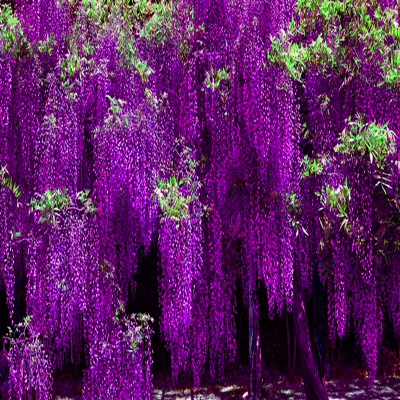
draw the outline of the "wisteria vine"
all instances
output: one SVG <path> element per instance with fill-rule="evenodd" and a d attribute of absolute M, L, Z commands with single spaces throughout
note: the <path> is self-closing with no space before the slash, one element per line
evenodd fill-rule
<path fill-rule="evenodd" d="M 400 39 L 398 8 L 394 1 L 306 0 L 280 2 L 221 0 L 210 3 L 202 0 L 155 1 L 101 0 L 24 0 L 0 7 L 0 280 L 5 286 L 12 329 L 9 336 L 11 375 L 10 397 L 22 400 L 34 392 L 39 399 L 51 399 L 53 370 L 85 361 L 83 399 L 151 399 L 151 317 L 125 314 L 125 306 L 135 291 L 137 267 L 153 242 L 158 245 L 160 329 L 170 353 L 174 382 L 181 372 L 191 371 L 196 386 L 207 367 L 212 376 L 221 376 L 235 356 L 235 282 L 241 276 L 251 294 L 258 278 L 265 281 L 269 316 L 293 310 L 294 272 L 298 267 L 303 287 L 310 294 L 314 260 L 318 252 L 320 277 L 327 289 L 331 346 L 354 328 L 365 359 L 371 385 L 375 377 L 384 306 L 389 309 L 396 334 L 400 332 L 398 255 L 400 243 L 399 55 L 396 49 Z M 22 323 L 16 306 L 15 289 L 26 277 L 27 281 L 27 315 Z M 34 357 L 38 360 L 34 367 L 28 363 Z M 377 284 L 386 275 L 385 285 Z"/>

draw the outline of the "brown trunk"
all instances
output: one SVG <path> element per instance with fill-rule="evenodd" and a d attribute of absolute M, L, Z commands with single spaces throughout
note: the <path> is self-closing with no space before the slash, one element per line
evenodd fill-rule
<path fill-rule="evenodd" d="M 286 320 L 287 336 L 288 357 L 288 371 L 291 371 L 291 357 L 290 342 L 290 338 L 289 323 L 288 312 L 287 309 L 285 313 L 286 317 Z"/>
<path fill-rule="evenodd" d="M 400 360 L 400 339 L 398 336 L 397 340 L 398 348 L 398 357 Z"/>
<path fill-rule="evenodd" d="M 294 289 L 294 297 L 293 301 L 295 330 L 295 334 L 297 341 L 297 348 L 299 353 L 300 363 L 302 371 L 305 391 L 308 400 L 328 400 L 327 394 L 320 380 L 315 360 L 312 352 L 308 322 L 305 305 L 305 297 L 304 292 L 295 270 Z"/>
<path fill-rule="evenodd" d="M 251 362 L 252 364 L 250 370 L 250 399 L 257 400 L 260 398 L 261 388 L 261 354 L 260 337 L 259 330 L 258 317 L 256 313 L 254 320 L 254 331 Z"/>
<path fill-rule="evenodd" d="M 249 394 L 249 400 L 259 400 L 261 392 L 261 353 L 260 338 L 257 302 L 255 292 L 256 275 L 255 274 L 254 266 L 251 266 L 249 272 L 248 293 L 249 331 L 249 363 L 250 371 Z"/>
<path fill-rule="evenodd" d="M 296 359 L 297 346 L 296 341 L 296 334 L 294 334 L 294 338 L 293 351 L 293 358 L 292 371 L 295 371 Z M 293 320 L 294 322 L 294 318 L 295 318 L 293 314 Z"/>

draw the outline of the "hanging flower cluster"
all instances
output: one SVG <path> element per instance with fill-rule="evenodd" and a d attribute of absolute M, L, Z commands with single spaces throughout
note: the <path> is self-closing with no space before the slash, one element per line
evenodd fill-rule
<path fill-rule="evenodd" d="M 10 327 L 5 339 L 9 342 L 10 348 L 8 354 L 8 359 L 10 366 L 10 379 L 9 394 L 11 398 L 21 400 L 34 397 L 41 400 L 48 400 L 52 399 L 52 376 L 53 368 L 48 350 L 45 349 L 40 332 L 35 330 L 31 323 L 31 316 L 27 316 L 22 323 L 17 324 L 14 331 Z"/>

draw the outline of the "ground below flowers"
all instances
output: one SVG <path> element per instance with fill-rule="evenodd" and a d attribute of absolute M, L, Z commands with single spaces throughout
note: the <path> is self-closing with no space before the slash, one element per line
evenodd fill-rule
<path fill-rule="evenodd" d="M 353 368 L 332 369 L 331 378 L 327 380 L 327 392 L 330 400 L 398 400 L 400 395 L 400 376 L 378 376 L 373 389 L 368 389 L 367 380 L 362 370 Z M 227 374 L 225 381 L 218 384 L 207 382 L 199 388 L 190 390 L 189 385 L 181 384 L 176 388 L 172 388 L 170 377 L 166 374 L 156 374 L 154 381 L 154 388 L 153 400 L 233 400 L 246 399 L 247 390 L 245 368 Z M 303 388 L 302 379 L 299 373 L 285 374 L 279 374 L 275 371 L 263 371 L 263 381 L 262 400 L 306 400 Z M 70 374 L 55 376 L 54 385 L 56 395 L 55 400 L 81 400 L 82 382 L 79 378 Z"/>

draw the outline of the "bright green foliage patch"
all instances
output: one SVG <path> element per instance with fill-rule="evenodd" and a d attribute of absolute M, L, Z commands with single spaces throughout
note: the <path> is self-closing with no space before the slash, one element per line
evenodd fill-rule
<path fill-rule="evenodd" d="M 304 167 L 303 174 L 304 177 L 308 177 L 314 175 L 320 175 L 322 172 L 325 166 L 327 161 L 326 156 L 321 159 L 315 158 L 311 159 L 306 155 L 301 162 L 302 166 Z"/>
<path fill-rule="evenodd" d="M 16 17 L 12 11 L 11 7 L 7 4 L 5 5 L 0 5 L 0 41 L 1 55 L 7 52 L 12 54 L 16 59 L 24 54 L 32 54 L 32 49 L 23 33 L 20 22 Z"/>
<path fill-rule="evenodd" d="M 349 202 L 351 198 L 351 188 L 349 188 L 347 183 L 347 179 L 346 177 L 344 183 L 335 188 L 327 184 L 325 187 L 322 187 L 321 192 L 316 192 L 316 194 L 319 198 L 321 202 L 323 209 L 329 209 L 333 212 L 340 218 L 343 219 L 341 226 L 347 226 L 348 220 L 348 215 L 347 213 Z"/>
<path fill-rule="evenodd" d="M 44 40 L 39 40 L 37 46 L 37 48 L 40 54 L 46 54 L 49 56 L 53 55 L 52 54 L 52 52 L 55 46 L 55 42 L 53 37 L 49 36 Z"/>
<path fill-rule="evenodd" d="M 211 64 L 210 71 L 206 73 L 206 77 L 204 82 L 207 88 L 211 89 L 213 91 L 218 90 L 221 95 L 222 100 L 225 104 L 229 92 L 231 75 L 230 72 L 230 66 L 228 65 L 222 69 L 214 69 Z M 225 85 L 222 85 L 222 82 L 225 82 Z"/>
<path fill-rule="evenodd" d="M 82 206 L 81 208 L 77 208 L 75 204 L 71 201 L 71 197 L 69 196 L 67 188 L 59 189 L 61 188 L 57 188 L 52 191 L 46 190 L 43 195 L 37 194 L 30 200 L 30 212 L 40 212 L 41 215 L 39 221 L 42 223 L 46 222 L 55 227 L 57 226 L 62 217 L 62 212 L 69 209 L 73 209 L 90 213 L 94 213 L 95 209 L 92 200 L 88 198 L 89 190 L 86 190 L 82 192 L 78 192 L 76 198 L 81 202 Z"/>
<path fill-rule="evenodd" d="M 145 83 L 147 82 L 150 75 L 153 71 L 147 64 L 147 61 L 142 61 L 138 59 L 134 59 L 134 63 L 133 65 L 136 70 L 140 75 L 143 83 Z"/>
<path fill-rule="evenodd" d="M 30 212 L 37 211 L 41 212 L 40 222 L 44 222 L 46 221 L 53 225 L 56 225 L 56 218 L 60 216 L 60 213 L 63 209 L 68 207 L 70 200 L 66 189 L 64 188 L 63 190 L 59 189 L 55 189 L 54 191 L 46 190 L 43 195 L 37 194 L 36 197 L 31 199 L 30 204 L 31 207 Z"/>
<path fill-rule="evenodd" d="M 326 74 L 329 68 L 336 71 L 344 78 L 344 85 L 354 76 L 360 75 L 361 57 L 369 65 L 378 65 L 382 72 L 382 80 L 378 85 L 386 84 L 392 88 L 398 87 L 400 80 L 400 55 L 399 50 L 400 28 L 396 22 L 395 16 L 397 12 L 396 8 L 382 10 L 378 4 L 377 0 L 372 0 L 368 3 L 361 0 L 346 0 L 342 1 L 328 0 L 298 0 L 295 12 L 300 16 L 299 23 L 293 19 L 287 32 L 281 32 L 279 37 L 270 37 L 272 45 L 267 53 L 267 57 L 270 62 L 275 63 L 286 70 L 293 78 L 300 81 L 305 70 L 312 66 L 317 67 L 321 74 Z M 318 37 L 310 44 L 302 43 L 310 34 L 315 33 L 316 26 L 321 27 Z M 356 44 L 361 44 L 363 49 L 361 55 L 356 53 Z M 374 11 L 373 18 L 368 14 L 370 10 Z"/>
<path fill-rule="evenodd" d="M 387 128 L 388 122 L 383 125 L 377 125 L 374 121 L 368 124 L 364 123 L 364 118 L 358 114 L 355 121 L 349 121 L 347 126 L 343 131 L 339 142 L 334 149 L 336 151 L 351 157 L 358 154 L 362 156 L 367 153 L 369 154 L 369 159 L 371 163 L 375 162 L 378 169 L 383 169 L 388 155 L 395 153 L 395 133 Z"/>
<path fill-rule="evenodd" d="M 198 194 L 198 188 L 202 185 L 197 180 L 195 171 L 199 163 L 194 161 L 190 156 L 191 149 L 186 146 L 183 152 L 184 157 L 184 169 L 188 173 L 183 176 L 176 174 L 173 169 L 173 164 L 169 170 L 169 178 L 162 178 L 157 180 L 155 191 L 151 198 L 157 202 L 164 217 L 169 218 L 177 222 L 181 221 L 183 219 L 189 218 L 189 210 L 190 204 L 197 200 Z M 190 194 L 185 195 L 184 192 L 189 192 Z M 161 171 L 164 173 L 166 172 L 163 168 Z"/>
<path fill-rule="evenodd" d="M 287 192 L 286 196 L 287 212 L 289 216 L 289 220 L 296 233 L 296 238 L 299 234 L 301 229 L 305 235 L 309 235 L 303 226 L 300 225 L 301 205 L 300 199 L 296 193 L 292 191 L 289 195 Z"/>
<path fill-rule="evenodd" d="M 192 200 L 191 196 L 183 196 L 180 188 L 191 179 L 192 175 L 188 177 L 184 177 L 178 180 L 177 176 L 173 175 L 168 179 L 162 179 L 157 182 L 157 187 L 153 196 L 153 198 L 157 200 L 159 206 L 165 216 L 176 221 L 179 221 L 183 218 L 189 218 L 189 205 Z"/>
<path fill-rule="evenodd" d="M 110 106 L 108 110 L 108 114 L 105 120 L 106 125 L 116 125 L 125 126 L 130 125 L 127 116 L 123 112 L 123 108 L 126 103 L 124 100 L 114 98 L 106 94 L 106 98 L 110 101 Z"/>
<path fill-rule="evenodd" d="M 0 180 L 1 184 L 9 188 L 13 193 L 18 200 L 21 194 L 19 190 L 19 185 L 16 185 L 13 181 L 12 177 L 8 174 L 7 166 L 2 166 L 4 167 L 0 167 Z"/>
<path fill-rule="evenodd" d="M 152 4 L 151 2 L 149 7 L 152 15 L 151 18 L 146 21 L 142 29 L 141 34 L 147 39 L 151 41 L 153 40 L 157 43 L 161 43 L 172 37 L 173 28 L 172 27 L 172 18 L 174 6 L 172 0 L 168 1 L 163 0 L 158 4 L 156 3 Z"/>

